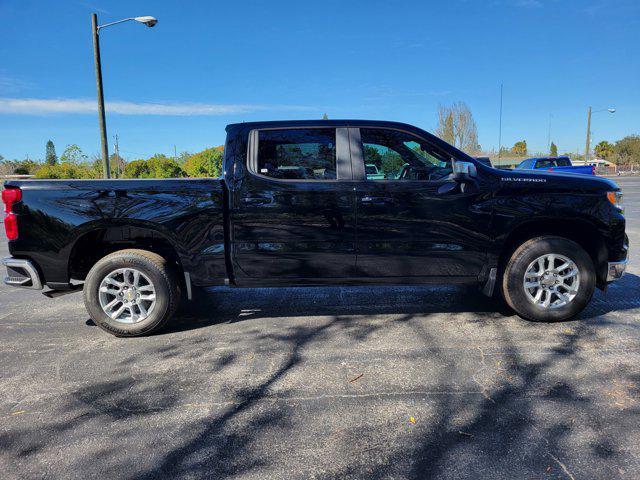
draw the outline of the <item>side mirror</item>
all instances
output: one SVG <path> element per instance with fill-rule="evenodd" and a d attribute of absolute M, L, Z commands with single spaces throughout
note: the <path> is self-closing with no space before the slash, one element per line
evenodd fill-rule
<path fill-rule="evenodd" d="M 455 179 L 474 178 L 477 176 L 477 168 L 473 163 L 469 162 L 459 161 L 453 160 L 452 171 L 453 169 L 453 176 Z"/>

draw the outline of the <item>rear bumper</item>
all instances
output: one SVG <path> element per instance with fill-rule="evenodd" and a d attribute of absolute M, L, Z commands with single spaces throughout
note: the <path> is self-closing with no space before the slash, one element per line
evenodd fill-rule
<path fill-rule="evenodd" d="M 10 257 L 6 257 L 1 261 L 6 268 L 7 274 L 4 278 L 4 284 L 15 287 L 39 290 L 43 288 L 42 282 L 37 270 L 32 262 L 28 260 Z"/>

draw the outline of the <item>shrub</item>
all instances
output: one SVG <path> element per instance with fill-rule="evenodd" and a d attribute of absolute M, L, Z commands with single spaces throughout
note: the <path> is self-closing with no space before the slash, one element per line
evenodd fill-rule
<path fill-rule="evenodd" d="M 150 178 L 150 173 L 148 163 L 144 160 L 140 159 L 129 162 L 124 169 L 124 178 Z"/>
<path fill-rule="evenodd" d="M 39 168 L 35 173 L 36 178 L 47 179 L 94 179 L 99 177 L 93 169 L 89 165 L 85 164 L 62 163 L 55 165 L 45 165 Z"/>
<path fill-rule="evenodd" d="M 185 176 L 184 172 L 178 164 L 164 155 L 157 154 L 147 160 L 137 160 L 130 162 L 125 166 L 124 173 L 124 178 L 180 178 Z"/>
<path fill-rule="evenodd" d="M 189 177 L 219 177 L 222 173 L 222 163 L 223 151 L 222 147 L 215 147 L 206 149 L 201 152 L 191 155 L 186 161 L 183 168 Z"/>
<path fill-rule="evenodd" d="M 147 162 L 151 178 L 179 178 L 185 176 L 184 172 L 180 166 L 176 162 L 161 154 L 157 154 L 147 160 Z"/>

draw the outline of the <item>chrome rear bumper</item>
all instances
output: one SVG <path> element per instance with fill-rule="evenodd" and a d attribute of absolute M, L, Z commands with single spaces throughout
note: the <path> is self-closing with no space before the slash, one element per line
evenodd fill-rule
<path fill-rule="evenodd" d="M 6 257 L 1 261 L 7 270 L 7 276 L 4 277 L 4 283 L 9 286 L 39 290 L 43 289 L 43 286 L 38 273 L 32 262 L 24 259 L 18 259 L 11 257 Z"/>

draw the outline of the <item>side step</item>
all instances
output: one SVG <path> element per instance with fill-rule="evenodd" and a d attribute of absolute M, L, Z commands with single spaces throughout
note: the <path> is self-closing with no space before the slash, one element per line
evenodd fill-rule
<path fill-rule="evenodd" d="M 83 284 L 69 284 L 68 288 L 57 290 L 59 289 L 52 289 L 42 292 L 46 297 L 51 298 L 55 298 L 69 294 L 74 293 L 83 289 Z"/>

